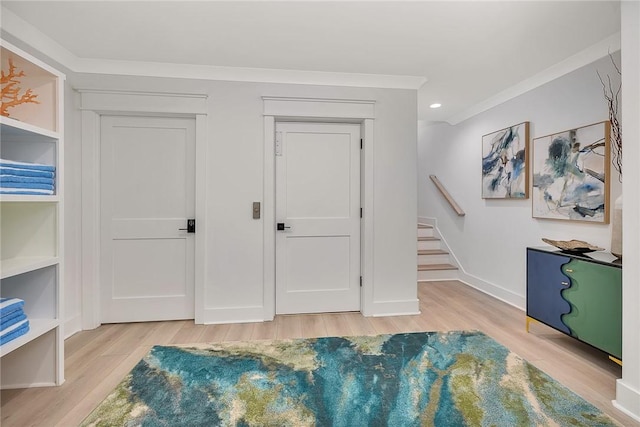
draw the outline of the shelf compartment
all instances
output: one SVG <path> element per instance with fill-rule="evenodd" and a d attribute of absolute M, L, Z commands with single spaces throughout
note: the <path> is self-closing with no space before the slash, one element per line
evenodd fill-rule
<path fill-rule="evenodd" d="M 35 163 L 53 166 L 57 169 L 54 178 L 54 189 L 56 194 L 61 182 L 58 171 L 59 158 L 58 145 L 58 140 L 49 136 L 35 133 L 27 132 L 23 130 L 8 126 L 4 123 L 9 119 L 4 118 L 0 118 L 3 122 L 0 126 L 0 137 L 2 141 L 2 159 L 20 162 Z"/>
<path fill-rule="evenodd" d="M 2 279 L 0 283 L 1 287 L 0 296 L 7 298 L 18 298 L 24 300 L 24 311 L 29 319 L 59 319 L 59 313 L 57 289 L 59 277 L 58 265 L 56 264 Z"/>
<path fill-rule="evenodd" d="M 50 203 L 12 202 L 0 204 L 0 225 L 2 233 L 0 246 L 2 261 L 8 259 L 34 257 L 57 257 L 58 237 L 57 233 L 58 225 L 58 203 Z"/>
<path fill-rule="evenodd" d="M 24 103 L 8 109 L 9 117 L 13 119 L 55 132 L 57 131 L 58 117 L 58 83 L 61 75 L 45 64 L 18 49 L 4 42 L 0 49 L 1 67 L 4 73 L 8 73 L 10 59 L 18 72 L 24 72 L 25 76 L 19 78 L 21 94 L 28 89 L 32 89 L 32 93 L 36 94 L 38 103 Z"/>
<path fill-rule="evenodd" d="M 5 345 L 13 347 L 10 352 L 2 346 L 2 362 L 0 366 L 0 381 L 2 389 L 12 389 L 34 387 L 42 387 L 60 385 L 64 382 L 62 371 L 58 366 L 58 358 L 63 356 L 60 325 L 53 321 L 40 321 L 35 318 L 33 330 L 27 334 Z"/>
<path fill-rule="evenodd" d="M 58 139 L 48 135 L 44 135 L 40 133 L 29 132 L 9 126 L 4 123 L 10 119 L 0 116 L 0 136 L 2 139 L 2 159 L 24 162 L 39 163 L 49 165 L 56 166 L 58 162 L 57 155 L 57 149 Z"/>

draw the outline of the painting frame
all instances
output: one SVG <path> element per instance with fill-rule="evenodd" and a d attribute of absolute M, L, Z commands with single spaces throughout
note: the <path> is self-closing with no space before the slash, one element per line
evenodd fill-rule
<path fill-rule="evenodd" d="M 530 121 L 525 121 L 482 136 L 482 199 L 515 199 L 520 200 L 529 198 L 529 175 Z"/>
<path fill-rule="evenodd" d="M 533 139 L 532 158 L 532 218 L 578 221 L 585 223 L 608 224 L 610 219 L 610 167 L 611 159 L 610 136 L 611 126 L 610 121 L 606 120 L 539 137 Z"/>

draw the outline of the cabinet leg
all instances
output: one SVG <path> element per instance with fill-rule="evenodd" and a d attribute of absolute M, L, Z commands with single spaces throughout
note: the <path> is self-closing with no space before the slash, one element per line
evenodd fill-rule
<path fill-rule="evenodd" d="M 622 361 L 619 359 L 613 356 L 609 355 L 609 359 L 619 365 L 622 366 Z"/>
<path fill-rule="evenodd" d="M 530 326 L 531 322 L 537 322 L 537 320 L 528 316 L 526 318 L 526 332 L 529 333 Z"/>

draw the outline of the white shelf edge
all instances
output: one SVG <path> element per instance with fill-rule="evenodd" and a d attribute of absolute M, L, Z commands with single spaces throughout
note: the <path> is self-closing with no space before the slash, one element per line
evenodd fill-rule
<path fill-rule="evenodd" d="M 3 279 L 54 265 L 59 263 L 59 257 L 52 257 L 42 256 L 40 257 L 22 257 L 0 260 L 0 279 Z"/>
<path fill-rule="evenodd" d="M 8 50 L 14 54 L 29 62 L 45 71 L 50 74 L 60 79 L 65 80 L 66 78 L 65 74 L 54 68 L 48 64 L 38 59 L 32 55 L 17 47 L 3 39 L 0 38 L 0 47 Z"/>
<path fill-rule="evenodd" d="M 53 203 L 60 202 L 60 195 L 20 195 L 4 194 L 0 194 L 0 202 L 32 202 L 49 203 Z"/>
<path fill-rule="evenodd" d="M 53 330 L 60 325 L 59 319 L 34 319 L 28 318 L 30 329 L 28 333 L 14 340 L 0 346 L 0 357 L 4 357 L 6 355 L 30 342 L 47 333 Z"/>
<path fill-rule="evenodd" d="M 13 119 L 9 117 L 4 116 L 0 116 L 0 124 L 10 127 L 14 129 L 20 130 L 54 139 L 60 139 L 60 135 L 58 132 L 43 128 L 21 121 Z"/>

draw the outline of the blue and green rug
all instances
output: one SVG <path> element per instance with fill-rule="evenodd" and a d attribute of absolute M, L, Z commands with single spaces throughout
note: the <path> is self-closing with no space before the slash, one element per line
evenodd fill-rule
<path fill-rule="evenodd" d="M 465 331 L 443 333 L 431 332 L 388 335 L 249 342 L 234 342 L 187 346 L 155 346 L 150 352 L 84 422 L 84 426 L 412 426 L 615 426 L 614 422 L 596 408 L 524 360 L 482 333 Z"/>

